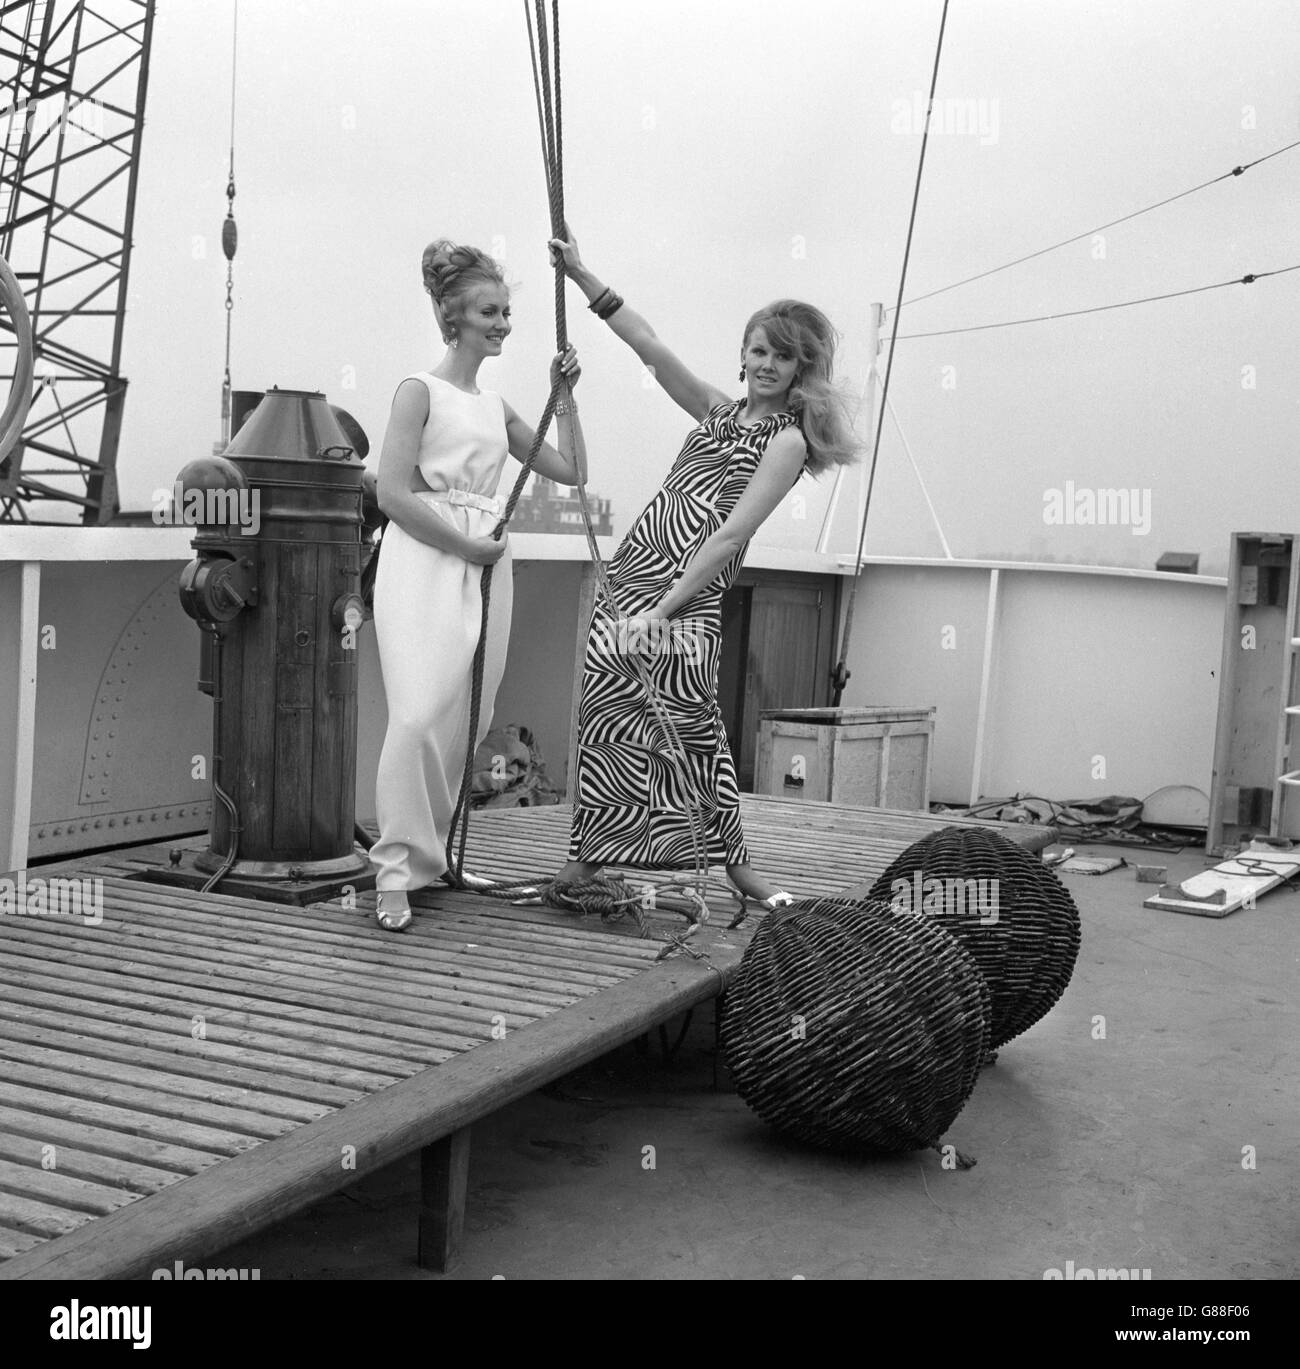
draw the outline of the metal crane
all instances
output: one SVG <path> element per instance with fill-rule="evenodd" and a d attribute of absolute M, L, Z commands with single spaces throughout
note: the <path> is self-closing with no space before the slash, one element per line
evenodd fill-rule
<path fill-rule="evenodd" d="M 155 6 L 152 0 L 0 0 L 0 252 L 22 285 L 36 343 L 30 408 L 17 447 L 0 462 L 0 522 L 65 523 L 77 517 L 86 525 L 108 523 L 118 511 L 116 464 L 127 383 L 121 361 L 141 139 Z M 21 373 L 18 340 L 11 318 L 0 318 L 0 392 Z"/>

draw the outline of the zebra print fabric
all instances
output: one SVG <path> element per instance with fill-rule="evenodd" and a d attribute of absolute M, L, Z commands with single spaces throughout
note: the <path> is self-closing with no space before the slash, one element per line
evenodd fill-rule
<path fill-rule="evenodd" d="M 603 599 L 596 603 L 589 628 L 578 721 L 575 804 L 569 854 L 573 860 L 661 869 L 693 867 L 690 809 L 701 812 L 710 863 L 746 863 L 748 856 L 740 820 L 737 778 L 717 700 L 722 598 L 743 563 L 743 547 L 712 583 L 691 600 L 641 655 L 661 704 L 677 730 L 686 753 L 684 766 L 670 758 L 670 741 L 651 707 L 628 653 L 631 644 L 618 638 L 616 619 Z M 663 485 L 623 539 L 607 569 L 621 611 L 630 616 L 654 607 L 670 590 L 703 542 L 721 526 L 745 489 L 773 435 L 798 421 L 787 411 L 741 427 L 742 400 L 715 406 L 689 435 Z"/>

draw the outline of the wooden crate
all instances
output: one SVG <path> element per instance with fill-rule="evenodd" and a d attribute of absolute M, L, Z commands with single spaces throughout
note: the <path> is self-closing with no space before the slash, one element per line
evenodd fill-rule
<path fill-rule="evenodd" d="M 781 797 L 925 812 L 929 804 L 931 752 L 935 711 L 934 707 L 875 707 L 768 710 L 761 712 L 754 792 Z"/>

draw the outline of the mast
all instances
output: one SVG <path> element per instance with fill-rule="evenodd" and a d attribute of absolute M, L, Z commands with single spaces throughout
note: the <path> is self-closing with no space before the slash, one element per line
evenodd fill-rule
<path fill-rule="evenodd" d="M 867 349 L 867 373 L 860 408 L 865 410 L 865 429 L 864 450 L 871 451 L 874 434 L 877 372 L 875 363 L 880 349 L 879 332 L 883 309 L 881 303 L 874 303 L 869 307 Z M 844 477 L 845 467 L 841 465 L 837 469 L 816 549 L 818 553 L 825 553 L 828 548 L 833 522 Z M 861 466 L 857 466 L 859 489 L 857 524 L 862 521 L 867 489 L 861 479 Z"/>

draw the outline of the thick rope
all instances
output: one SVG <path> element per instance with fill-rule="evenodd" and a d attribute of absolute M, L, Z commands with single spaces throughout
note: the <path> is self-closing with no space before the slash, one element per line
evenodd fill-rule
<path fill-rule="evenodd" d="M 493 565 L 484 566 L 481 579 L 481 626 L 472 669 L 470 719 L 464 771 L 447 838 L 448 869 L 454 882 L 463 888 L 464 853 L 467 840 L 474 753 L 476 749 L 489 619 Z M 530 19 L 529 26 L 530 51 L 534 56 L 534 84 L 543 125 L 543 152 L 547 177 L 553 236 L 563 231 L 562 205 L 559 199 L 552 149 L 561 129 L 558 68 L 556 76 L 556 108 L 552 116 L 543 4 L 537 0 L 538 33 L 536 46 Z M 566 382 L 557 376 L 545 406 L 528 453 L 492 537 L 499 541 L 514 511 L 538 455 Z M 562 262 L 556 269 L 556 349 L 562 353 L 568 346 L 564 301 Z M 558 0 L 554 1 L 558 56 Z M 458 827 L 459 843 L 454 846 Z"/>
<path fill-rule="evenodd" d="M 472 667 L 470 722 L 465 764 L 457 800 L 449 826 L 446 848 L 449 859 L 449 871 L 457 885 L 464 887 L 461 879 L 468 828 L 469 797 L 471 792 L 474 754 L 477 742 L 490 607 L 493 565 L 485 565 L 482 572 L 481 585 L 482 610 L 479 638 Z M 494 540 L 499 540 L 513 513 L 525 482 L 532 469 L 550 423 L 563 383 L 557 382 L 553 387 L 544 409 L 528 454 L 502 514 L 491 535 Z M 459 843 L 453 859 L 453 849 L 459 825 Z"/>
<path fill-rule="evenodd" d="M 563 199 L 562 108 L 558 0 L 552 0 L 553 53 L 548 41 L 544 0 L 535 0 L 536 33 L 526 0 L 524 4 L 553 238 L 566 234 Z M 473 760 L 478 731 L 493 566 L 485 566 L 481 577 L 482 618 L 471 683 L 471 712 L 465 768 L 447 839 L 450 876 L 457 887 L 465 887 L 462 876 L 469 818 Z M 640 912 L 645 895 L 632 893 L 625 881 L 603 874 L 577 885 L 543 884 L 541 896 L 558 906 L 599 913 L 607 920 L 635 907 L 637 924 L 644 937 L 650 932 Z M 663 886 L 686 897 L 690 927 L 683 937 L 671 937 L 665 954 L 683 946 L 684 939 L 709 920 L 705 893 L 708 881 L 707 844 L 698 805 L 687 803 L 695 871 L 693 882 L 675 881 Z M 647 669 L 636 653 L 629 655 L 655 716 L 670 743 L 669 753 L 677 767 L 685 795 L 692 793 L 684 746 L 672 720 L 656 694 Z M 562 377 L 554 383 L 527 458 L 492 536 L 499 539 L 510 518 L 537 456 L 562 391 L 569 389 Z M 590 552 L 601 592 L 616 618 L 622 617 L 597 544 L 581 471 L 577 487 Z M 563 260 L 556 264 L 555 297 L 557 351 L 568 349 Z M 502 882 L 483 893 L 509 898 L 521 891 L 522 883 Z"/>
<path fill-rule="evenodd" d="M 553 237 L 563 237 L 566 231 L 563 200 L 563 153 L 558 0 L 552 0 L 554 39 L 554 119 L 551 115 L 551 91 L 543 0 L 535 0 L 537 19 L 536 51 L 540 54 L 540 74 L 535 70 L 535 89 L 540 89 L 540 133 L 547 177 Z M 670 741 L 670 751 L 686 796 L 691 794 L 690 778 L 685 769 L 685 749 L 675 726 L 660 701 L 645 666 L 636 653 L 629 655 L 658 723 Z M 693 886 L 680 886 L 683 894 L 692 889 L 699 898 L 700 922 L 707 921 L 707 904 L 703 898 L 708 876 L 707 844 L 698 807 L 686 801 L 690 825 L 695 882 Z M 576 485 L 591 559 L 602 594 L 616 620 L 624 617 L 607 575 L 594 533 L 584 482 L 580 477 Z M 565 276 L 562 261 L 556 267 L 557 344 L 562 349 L 561 331 L 565 314 Z M 530 50 L 532 46 L 532 29 L 530 24 Z"/>

